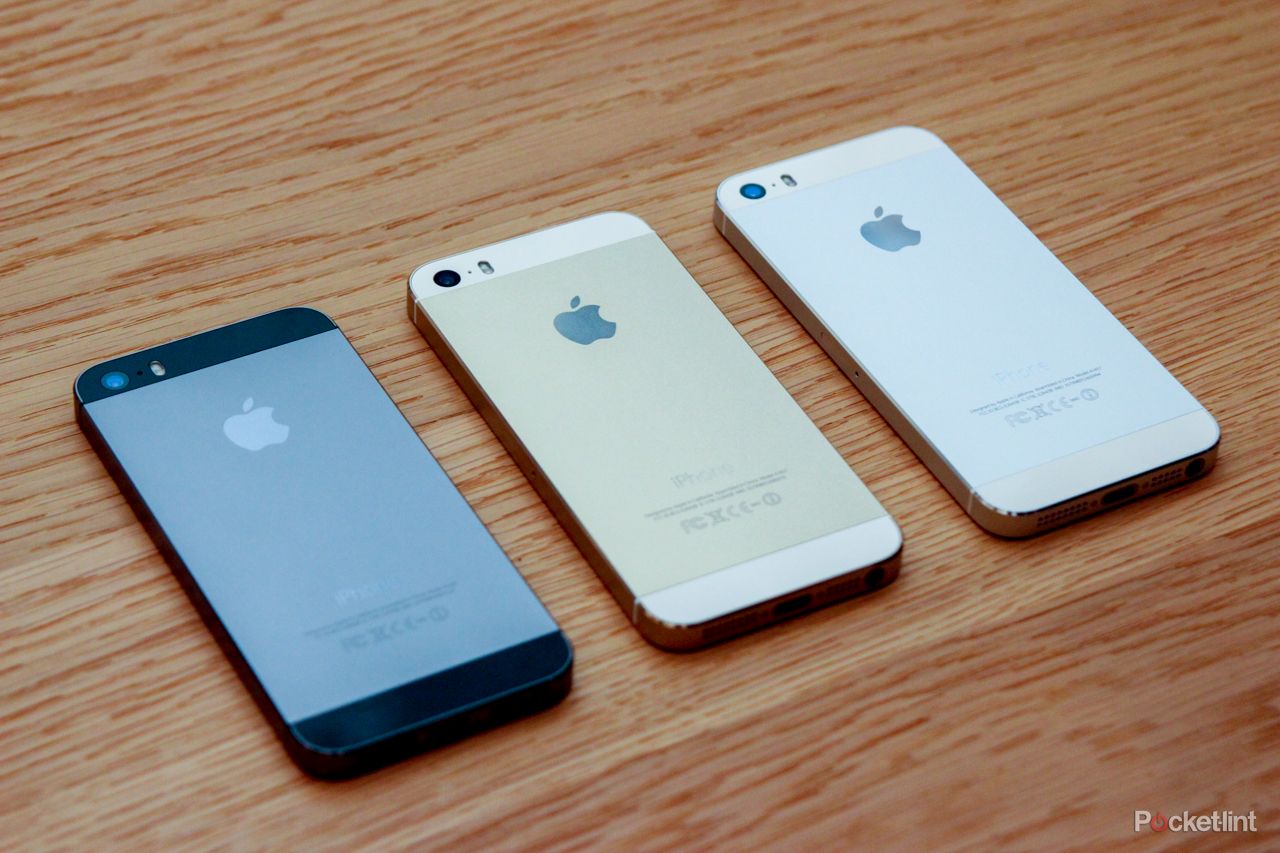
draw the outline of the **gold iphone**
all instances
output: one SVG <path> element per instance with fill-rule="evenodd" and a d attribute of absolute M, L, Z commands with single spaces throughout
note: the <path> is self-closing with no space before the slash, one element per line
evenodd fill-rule
<path fill-rule="evenodd" d="M 409 276 L 408 308 L 413 321 L 490 424 L 645 639 L 665 649 L 694 648 L 885 585 L 896 577 L 902 537 L 894 521 L 647 224 L 628 213 L 604 213 L 424 264 Z"/>

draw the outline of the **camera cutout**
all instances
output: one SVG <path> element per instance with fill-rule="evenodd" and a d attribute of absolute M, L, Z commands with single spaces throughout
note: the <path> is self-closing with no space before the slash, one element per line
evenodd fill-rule
<path fill-rule="evenodd" d="M 129 377 L 126 373 L 119 371 L 110 371 L 102 376 L 100 381 L 104 388 L 112 391 L 119 390 L 127 386 L 129 382 Z"/>
<path fill-rule="evenodd" d="M 746 183 L 740 189 L 740 194 L 744 197 L 750 200 L 756 200 L 765 196 L 766 190 L 761 184 L 755 183 Z"/>
<path fill-rule="evenodd" d="M 460 283 L 461 277 L 459 273 L 450 269 L 437 271 L 433 277 L 433 281 L 437 286 L 447 288 L 453 287 Z"/>

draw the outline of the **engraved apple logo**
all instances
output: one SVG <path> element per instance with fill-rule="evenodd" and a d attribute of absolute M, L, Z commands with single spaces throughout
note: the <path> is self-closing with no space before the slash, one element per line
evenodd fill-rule
<path fill-rule="evenodd" d="M 243 402 L 242 412 L 226 419 L 223 425 L 223 430 L 228 439 L 238 446 L 251 451 L 258 451 L 269 445 L 282 443 L 288 438 L 290 427 L 274 420 L 274 408 L 265 406 L 254 408 L 253 398 L 249 397 Z"/>
<path fill-rule="evenodd" d="M 871 244 L 883 250 L 896 252 L 908 246 L 918 245 L 921 241 L 921 232 L 910 228 L 904 224 L 902 215 L 896 214 L 884 216 L 882 207 L 878 206 L 874 212 L 876 219 L 863 223 L 860 229 L 861 236 Z"/>
<path fill-rule="evenodd" d="M 570 303 L 571 310 L 560 313 L 554 319 L 554 327 L 563 336 L 569 340 L 582 345 L 587 345 L 601 339 L 614 337 L 616 329 L 616 323 L 606 320 L 600 316 L 600 305 L 581 305 L 580 296 L 574 296 Z"/>

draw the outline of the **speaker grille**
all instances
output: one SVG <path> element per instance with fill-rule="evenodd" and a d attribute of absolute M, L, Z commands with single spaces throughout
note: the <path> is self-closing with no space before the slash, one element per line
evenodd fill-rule
<path fill-rule="evenodd" d="M 1152 489 L 1158 488 L 1181 479 L 1185 476 L 1185 468 L 1180 463 L 1177 467 L 1166 470 L 1153 476 L 1143 483 L 1142 491 L 1148 491 Z"/>
<path fill-rule="evenodd" d="M 832 601 L 851 596 L 865 586 L 865 578 L 862 574 L 854 578 L 827 586 L 818 594 L 818 601 Z"/>
<path fill-rule="evenodd" d="M 1100 506 L 1099 496 L 1125 487 L 1130 484 L 1122 482 L 1110 485 L 1104 490 L 1100 490 L 1087 497 L 1042 514 L 1036 521 L 1036 528 L 1055 526 L 1082 515 L 1098 510 Z M 1162 489 L 1176 482 L 1187 479 L 1185 462 L 1179 462 L 1150 476 L 1144 480 L 1130 482 L 1137 487 L 1132 496 L 1115 502 L 1111 506 L 1127 503 L 1139 495 L 1145 494 Z"/>
<path fill-rule="evenodd" d="M 1036 527 L 1042 527 L 1057 523 L 1086 513 L 1098 507 L 1098 499 L 1086 498 L 1042 514 L 1037 520 Z"/>

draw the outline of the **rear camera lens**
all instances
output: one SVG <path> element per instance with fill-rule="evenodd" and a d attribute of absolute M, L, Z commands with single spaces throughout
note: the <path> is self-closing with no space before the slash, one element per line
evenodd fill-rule
<path fill-rule="evenodd" d="M 755 183 L 747 183 L 740 188 L 740 194 L 745 198 L 754 200 L 764 197 L 766 193 L 765 189 L 762 185 Z"/>
<path fill-rule="evenodd" d="M 129 378 L 127 374 L 119 371 L 112 371 L 103 375 L 101 379 L 101 383 L 107 390 L 118 390 L 124 388 L 129 382 Z"/>
<path fill-rule="evenodd" d="M 461 277 L 459 273 L 453 270 L 446 269 L 437 272 L 432 279 L 437 286 L 444 287 L 453 287 L 460 283 Z"/>

